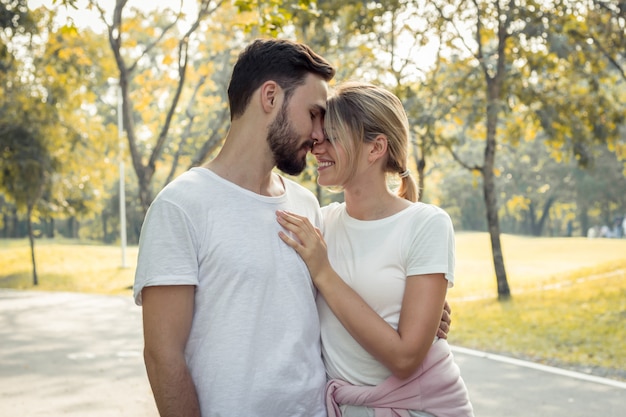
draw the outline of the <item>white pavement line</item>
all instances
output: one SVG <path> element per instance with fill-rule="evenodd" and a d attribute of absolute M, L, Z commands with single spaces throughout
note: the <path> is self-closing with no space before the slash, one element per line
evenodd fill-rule
<path fill-rule="evenodd" d="M 475 350 L 457 346 L 451 346 L 452 351 L 477 357 L 481 357 L 492 360 L 542 371 L 555 374 L 606 385 L 626 390 L 626 383 L 615 380 L 582 373 L 540 364 L 508 357 L 490 353 Z"/>

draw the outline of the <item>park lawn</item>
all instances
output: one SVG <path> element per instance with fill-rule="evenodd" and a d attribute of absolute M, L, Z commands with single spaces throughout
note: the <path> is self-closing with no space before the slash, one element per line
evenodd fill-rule
<path fill-rule="evenodd" d="M 453 313 L 453 330 L 450 335 L 450 343 L 489 352 L 498 353 L 542 363 L 626 380 L 626 275 L 623 270 L 600 278 L 574 280 L 557 288 L 517 294 L 508 302 L 498 302 L 495 298 L 469 301 L 452 301 Z"/>
<path fill-rule="evenodd" d="M 626 239 L 549 238 L 540 238 L 510 235 L 501 235 L 503 254 L 508 281 L 513 295 L 542 288 L 550 288 L 577 278 L 586 278 L 612 271 L 626 268 Z M 487 233 L 461 232 L 456 234 L 456 252 L 455 287 L 448 292 L 451 299 L 488 298 L 498 295 L 489 237 Z"/>
<path fill-rule="evenodd" d="M 626 380 L 626 273 L 626 239 L 542 238 L 502 235 L 502 243 L 508 281 L 513 296 L 509 302 L 499 302 L 488 234 L 481 233 L 458 233 L 456 239 L 457 247 L 456 284 L 447 294 L 453 309 L 453 329 L 450 335 L 450 343 L 466 347 L 506 355 Z"/>
<path fill-rule="evenodd" d="M 120 247 L 73 241 L 41 240 L 35 242 L 35 253 L 39 285 L 33 286 L 31 254 L 27 240 L 0 240 L 0 288 L 33 289 L 48 291 L 65 291 L 110 294 L 131 294 L 137 255 L 137 246 L 126 247 L 126 268 L 122 268 L 122 251 Z"/>
<path fill-rule="evenodd" d="M 450 339 L 451 344 L 497 353 L 610 377 L 626 380 L 626 250 L 626 239 L 540 238 L 502 235 L 502 245 L 512 299 L 506 302 L 498 301 L 489 240 L 487 233 L 461 233 L 456 235 L 457 255 L 455 285 L 447 294 L 453 309 L 453 325 Z M 76 242 L 38 240 L 35 247 L 40 285 L 33 288 L 29 246 L 26 240 L 0 240 L 0 286 L 5 288 L 84 292 L 130 295 L 136 261 L 137 247 L 128 247 L 126 252 L 127 268 L 121 268 L 121 247 Z"/>

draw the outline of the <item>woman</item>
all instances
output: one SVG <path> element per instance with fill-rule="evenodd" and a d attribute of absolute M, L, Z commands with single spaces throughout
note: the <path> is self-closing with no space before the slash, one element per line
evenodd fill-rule
<path fill-rule="evenodd" d="M 318 184 L 342 188 L 346 202 L 323 207 L 324 233 L 314 228 L 306 218 L 285 212 L 277 212 L 278 221 L 291 235 L 281 232 L 281 239 L 296 250 L 306 263 L 319 294 L 317 301 L 322 331 L 323 356 L 330 381 L 327 386 L 327 404 L 329 415 L 350 417 L 383 415 L 430 416 L 473 416 L 466 388 L 446 341 L 436 337 L 447 290 L 454 283 L 454 232 L 449 216 L 440 208 L 418 202 L 416 185 L 407 167 L 408 121 L 400 99 L 384 89 L 365 83 L 347 83 L 340 86 L 329 100 L 325 121 L 326 138 L 312 149 L 318 163 Z M 390 174 L 399 175 L 401 182 L 397 195 L 390 189 L 387 181 Z"/>

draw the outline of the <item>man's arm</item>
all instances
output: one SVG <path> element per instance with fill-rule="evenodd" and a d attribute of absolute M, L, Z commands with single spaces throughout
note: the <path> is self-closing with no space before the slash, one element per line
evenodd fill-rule
<path fill-rule="evenodd" d="M 447 300 L 446 300 L 444 304 L 444 308 L 442 314 L 441 320 L 437 331 L 437 335 L 439 338 L 446 339 L 451 327 L 451 308 Z"/>
<path fill-rule="evenodd" d="M 159 413 L 161 417 L 200 417 L 200 407 L 195 387 L 185 361 L 184 352 L 189 335 L 193 316 L 195 287 L 187 285 L 181 286 L 161 286 L 145 287 L 142 292 L 144 339 L 144 359 L 148 376 Z"/>

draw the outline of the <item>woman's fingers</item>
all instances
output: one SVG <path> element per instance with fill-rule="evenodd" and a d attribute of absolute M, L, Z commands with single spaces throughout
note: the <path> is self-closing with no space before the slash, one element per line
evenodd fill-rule
<path fill-rule="evenodd" d="M 281 211 L 277 211 L 277 219 L 280 224 L 287 230 L 296 234 L 301 241 L 307 234 L 311 233 L 315 233 L 315 230 L 306 217 L 299 216 L 294 214 Z"/>
<path fill-rule="evenodd" d="M 317 276 L 319 269 L 328 263 L 326 251 L 326 246 L 321 231 L 310 223 L 308 218 L 291 213 L 277 210 L 276 214 L 278 223 L 286 230 L 278 232 L 281 239 L 298 253 L 307 265 L 312 278 Z"/>
<path fill-rule="evenodd" d="M 304 220 L 298 216 L 285 212 L 280 211 L 276 213 L 279 224 L 284 227 L 286 231 L 291 232 L 297 239 L 297 240 L 283 232 L 279 232 L 279 235 L 284 242 L 299 252 L 308 240 L 308 234 L 305 221 L 308 222 L 308 219 L 304 218 Z"/>
<path fill-rule="evenodd" d="M 295 219 L 291 216 L 282 212 L 277 212 L 277 219 L 279 223 L 280 224 L 287 230 L 292 232 L 297 233 L 298 231 L 301 227 L 297 224 L 296 225 Z"/>
<path fill-rule="evenodd" d="M 279 237 L 289 246 L 297 250 L 298 243 L 293 239 L 285 233 L 283 231 L 279 231 Z"/>
<path fill-rule="evenodd" d="M 278 219 L 284 221 L 285 224 L 289 224 L 299 228 L 306 229 L 312 227 L 308 219 L 308 218 L 284 211 L 277 211 L 276 213 Z"/>

